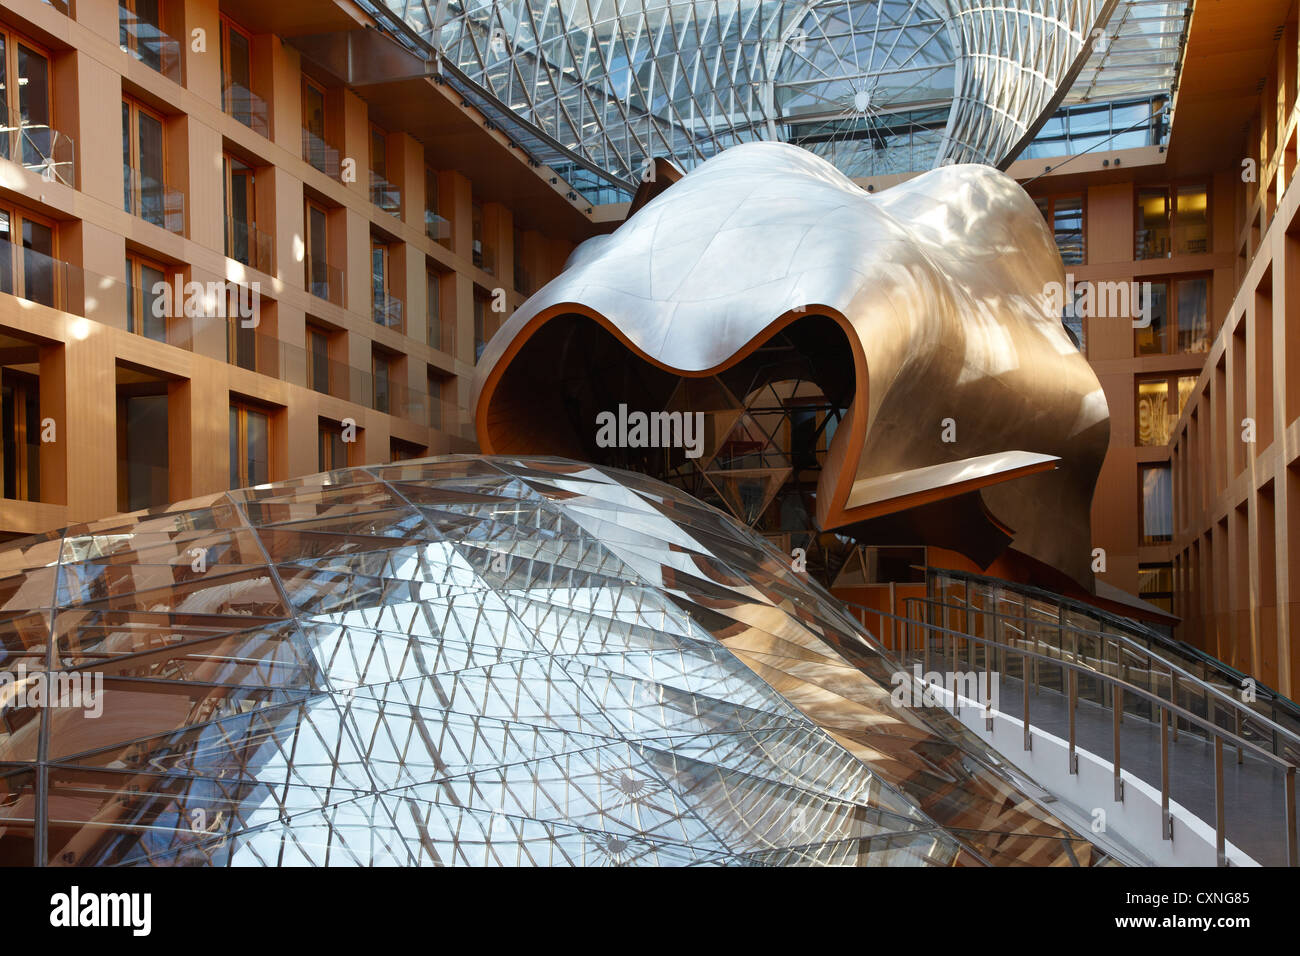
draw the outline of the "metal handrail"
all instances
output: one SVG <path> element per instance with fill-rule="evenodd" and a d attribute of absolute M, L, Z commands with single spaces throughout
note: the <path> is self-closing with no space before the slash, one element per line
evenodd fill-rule
<path fill-rule="evenodd" d="M 1215 793 L 1215 837 L 1218 864 L 1227 866 L 1223 745 L 1226 741 L 1240 752 L 1248 751 L 1283 771 L 1285 825 L 1288 866 L 1300 866 L 1300 843 L 1296 822 L 1296 763 L 1261 747 L 1139 686 L 1074 661 L 1056 657 L 983 636 L 942 626 L 908 615 L 899 615 L 872 607 L 846 602 L 847 607 L 875 614 L 880 621 L 887 619 L 906 626 L 906 646 L 911 648 L 914 628 L 921 628 L 923 652 L 929 667 L 929 637 L 935 634 L 953 637 L 952 659 L 956 660 L 958 638 L 1019 656 L 1022 664 L 1024 749 L 1032 749 L 1028 661 L 1044 661 L 1062 667 L 1068 676 L 1066 683 L 1069 720 L 1068 767 L 1070 775 L 1078 772 L 1074 713 L 1078 703 L 1078 673 L 1083 673 L 1110 686 L 1114 750 L 1113 769 L 1115 801 L 1123 800 L 1122 763 L 1120 753 L 1120 727 L 1125 693 L 1147 701 L 1160 716 L 1162 839 L 1172 839 L 1172 817 L 1169 810 L 1170 796 L 1169 751 L 1170 716 L 1202 729 L 1214 743 Z M 985 653 L 985 679 L 991 687 L 991 654 Z M 959 697 L 954 686 L 952 713 L 960 713 Z M 985 700 L 986 726 L 991 725 L 991 700 Z M 907 598 L 904 606 L 926 602 L 931 599 Z"/>
<path fill-rule="evenodd" d="M 1141 640 L 1147 640 L 1159 646 L 1156 650 L 1163 655 L 1176 655 L 1188 659 L 1190 663 L 1202 666 L 1219 674 L 1229 683 L 1237 683 L 1251 676 L 1199 649 L 1180 641 L 1160 631 L 1137 622 L 1032 585 L 1013 583 L 964 571 L 943 569 L 941 573 L 945 577 L 968 584 L 994 586 L 1012 591 L 1021 597 L 1033 597 L 1069 610 L 1098 618 L 1100 622 L 1120 629 L 1117 633 L 1099 632 L 1112 637 L 1122 637 L 1141 646 Z M 1256 693 L 1267 699 L 1272 709 L 1283 713 L 1300 723 L 1300 706 L 1275 690 L 1256 681 Z"/>
<path fill-rule="evenodd" d="M 1300 734 L 1276 722 L 1269 717 L 1247 706 L 1196 675 L 1173 662 L 1154 654 L 1151 650 L 1132 640 L 1126 634 L 1101 632 L 1061 622 L 1041 622 L 1043 626 L 1061 633 L 1067 631 L 1104 640 L 1116 646 L 1122 645 L 1131 653 L 1168 668 L 1171 675 L 1171 692 L 1174 679 L 1183 680 L 1213 697 L 1233 714 L 1240 713 L 1265 726 L 1276 735 L 1284 737 L 1291 743 L 1295 751 L 1300 755 Z M 918 602 L 930 607 L 939 607 L 963 612 L 989 615 L 1012 625 L 1030 622 L 1025 617 L 1009 615 L 994 609 L 979 608 L 969 604 L 944 602 L 936 598 L 909 597 L 905 599 L 905 606 Z M 1148 667 L 1152 674 L 1161 673 L 1154 667 Z M 1067 653 L 1067 648 L 1060 646 L 1061 654 Z M 1048 658 L 1054 661 L 1064 661 L 1064 658 Z M 1024 633 L 1024 639 L 1030 640 L 1028 633 Z M 1091 671 L 1096 675 L 1103 672 Z M 1077 658 L 1077 650 L 1072 652 Z"/>

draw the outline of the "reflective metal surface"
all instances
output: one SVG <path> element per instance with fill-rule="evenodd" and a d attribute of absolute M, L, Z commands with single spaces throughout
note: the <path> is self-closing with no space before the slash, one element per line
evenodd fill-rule
<path fill-rule="evenodd" d="M 792 572 L 783 556 L 729 518 L 660 483 L 569 461 L 462 457 L 351 469 L 227 494 L 14 543 L 0 551 L 0 640 L 5 674 L 101 678 L 98 714 L 42 699 L 6 680 L 0 717 L 0 863 L 75 865 L 1037 864 L 1094 866 L 1110 860 L 1027 797 L 986 748 L 941 710 L 896 708 L 890 702 L 892 664 L 828 595 Z"/>
<path fill-rule="evenodd" d="M 779 330 L 822 315 L 836 322 L 843 339 L 823 346 L 826 361 L 851 362 L 856 382 L 847 416 L 836 429 L 817 485 L 816 518 L 825 531 L 960 495 L 976 494 L 990 541 L 1009 533 L 1012 547 L 1091 588 L 1090 505 L 1109 434 L 1108 409 L 1097 377 L 1067 336 L 1047 294 L 1049 283 L 1064 283 L 1064 270 L 1052 238 L 1034 203 L 1013 180 L 984 165 L 962 165 L 935 170 L 872 196 L 818 157 L 786 144 L 758 143 L 737 146 L 704 164 L 657 196 L 613 233 L 576 249 L 568 268 L 506 320 L 483 354 L 475 376 L 476 427 L 483 450 L 498 453 L 559 453 L 595 461 L 589 437 L 595 423 L 571 420 L 558 370 L 583 348 L 581 328 L 559 345 L 537 333 L 558 318 L 578 316 L 609 331 L 643 361 L 684 376 L 700 375 L 736 364 Z M 546 346 L 527 350 L 533 336 Z"/>

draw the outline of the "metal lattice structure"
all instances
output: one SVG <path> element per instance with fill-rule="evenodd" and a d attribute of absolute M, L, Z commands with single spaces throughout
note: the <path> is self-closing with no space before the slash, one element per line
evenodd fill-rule
<path fill-rule="evenodd" d="M 915 171 L 950 162 L 1002 163 L 1045 116 L 1083 63 L 1116 0 L 683 0 L 620 3 L 613 0 L 372 0 L 489 97 L 493 105 L 584 161 L 630 184 L 639 180 L 650 157 L 667 156 L 686 169 L 736 143 L 762 139 L 792 141 L 821 154 L 849 175 Z"/>
<path fill-rule="evenodd" d="M 993 756 L 949 714 L 891 706 L 891 663 L 826 593 L 805 583 L 762 539 L 691 497 L 647 478 L 559 460 L 461 457 L 357 468 L 235 492 L 17 542 L 0 552 L 4 673 L 23 665 L 24 683 L 4 681 L 0 731 L 0 861 L 46 865 L 838 864 L 925 865 L 1000 863 L 1095 865 L 1111 860 L 1020 791 Z M 30 695 L 30 681 L 102 674 L 98 715 Z"/>

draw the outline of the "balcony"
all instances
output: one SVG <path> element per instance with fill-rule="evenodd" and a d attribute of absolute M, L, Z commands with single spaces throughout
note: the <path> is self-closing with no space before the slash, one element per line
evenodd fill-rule
<path fill-rule="evenodd" d="M 225 113 L 260 135 L 269 139 L 268 109 L 266 102 L 246 87 L 228 77 L 223 77 L 223 106 Z"/>
<path fill-rule="evenodd" d="M 401 193 L 400 188 L 383 177 L 371 172 L 370 177 L 370 196 L 372 204 L 384 211 L 400 218 L 401 212 Z"/>
<path fill-rule="evenodd" d="M 438 215 L 432 210 L 426 209 L 424 214 L 425 222 L 425 229 L 427 237 L 441 244 L 445 244 L 449 241 L 451 233 L 450 222 L 446 219 Z"/>
<path fill-rule="evenodd" d="M 11 110 L 0 115 L 6 117 L 6 124 L 0 134 L 0 158 L 11 160 L 40 175 L 47 181 L 56 181 L 75 189 L 75 147 L 71 137 L 43 123 L 34 123 L 24 119 L 19 111 Z"/>
<path fill-rule="evenodd" d="M 157 25 L 140 18 L 137 14 L 119 5 L 119 44 L 121 49 L 149 67 L 177 83 L 181 83 L 181 48 L 179 42 L 164 31 Z"/>
<path fill-rule="evenodd" d="M 0 239 L 0 292 L 53 308 L 80 315 L 85 313 L 86 272 L 76 266 L 6 239 Z M 118 280 L 107 280 L 119 284 Z"/>
<path fill-rule="evenodd" d="M 338 178 L 340 174 L 340 155 L 339 150 L 311 131 L 304 127 L 302 131 L 302 155 L 304 160 L 321 172 L 333 178 Z"/>
<path fill-rule="evenodd" d="M 332 265 L 322 257 L 309 256 L 305 261 L 307 288 L 313 296 L 342 307 L 345 300 L 345 275 L 343 270 Z"/>
<path fill-rule="evenodd" d="M 376 288 L 373 292 L 373 319 L 376 324 L 399 331 L 404 331 L 404 304 L 403 300 Z"/>
<path fill-rule="evenodd" d="M 267 274 L 273 274 L 273 241 L 271 236 L 258 229 L 257 225 L 226 214 L 225 221 L 225 254 L 228 258 Z"/>
<path fill-rule="evenodd" d="M 124 166 L 124 207 L 127 212 L 178 235 L 184 235 L 184 194 L 165 182 L 161 182 L 128 166 Z"/>

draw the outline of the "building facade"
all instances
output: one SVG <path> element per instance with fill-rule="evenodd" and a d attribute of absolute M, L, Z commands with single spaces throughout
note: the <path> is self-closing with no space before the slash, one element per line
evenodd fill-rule
<path fill-rule="evenodd" d="M 461 410 L 475 358 L 501 318 L 561 267 L 573 243 L 593 232 L 591 208 L 562 178 L 530 157 L 451 91 L 419 75 L 391 81 L 336 72 L 329 59 L 297 37 L 363 28 L 359 12 L 307 2 L 274 5 L 208 0 L 83 0 L 73 3 L 15 0 L 0 9 L 0 61 L 4 62 L 7 118 L 0 157 L 0 351 L 3 355 L 3 494 L 0 530 L 8 538 L 220 490 L 362 464 L 473 448 Z"/>

